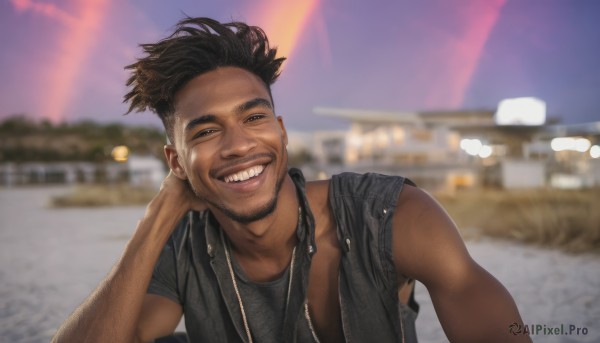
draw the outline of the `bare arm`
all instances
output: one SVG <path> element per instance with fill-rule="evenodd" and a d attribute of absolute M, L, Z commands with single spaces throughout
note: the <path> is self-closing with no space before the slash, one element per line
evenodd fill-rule
<path fill-rule="evenodd" d="M 135 232 L 128 243 L 122 256 L 106 278 L 84 302 L 62 325 L 53 339 L 53 342 L 132 342 L 149 340 L 172 333 L 182 316 L 181 305 L 162 297 L 146 294 L 155 264 L 171 232 L 182 217 L 189 209 L 198 207 L 184 182 L 170 174 L 164 181 L 160 191 L 150 203 L 143 218 L 139 221 Z"/>
<path fill-rule="evenodd" d="M 427 288 L 430 294 L 439 319 L 450 342 L 532 342 L 528 336 L 515 336 L 509 333 L 509 325 L 514 322 L 523 324 L 518 310 L 510 294 L 497 280 L 481 267 L 470 257 L 454 224 L 442 208 L 426 193 L 412 186 L 406 186 L 401 194 L 394 219 L 394 257 L 398 273 L 421 281 Z"/>

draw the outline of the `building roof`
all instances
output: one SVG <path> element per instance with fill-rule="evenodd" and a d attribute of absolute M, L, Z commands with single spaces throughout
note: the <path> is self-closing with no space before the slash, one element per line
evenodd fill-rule
<path fill-rule="evenodd" d="M 439 124 L 448 126 L 459 125 L 476 125 L 493 124 L 494 111 L 484 110 L 438 111 L 385 111 L 365 109 L 331 108 L 332 107 L 314 107 L 313 112 L 318 115 L 341 119 L 359 123 L 388 123 L 411 124 L 419 124 L 434 125 Z"/>
<path fill-rule="evenodd" d="M 364 109 L 357 109 L 322 107 L 315 107 L 312 111 L 316 114 L 357 123 L 380 124 L 393 123 L 409 125 L 444 126 L 454 129 L 464 134 L 505 134 L 529 136 L 535 135 L 540 138 L 548 138 L 574 136 L 596 137 L 600 140 L 600 121 L 596 122 L 579 124 L 557 124 L 555 120 L 550 119 L 545 125 L 497 125 L 494 120 L 494 110 L 464 110 L 442 111 L 384 111 Z"/>
<path fill-rule="evenodd" d="M 415 124 L 421 122 L 418 112 L 381 111 L 379 110 L 356 109 L 321 107 L 315 107 L 312 113 L 329 117 L 347 120 L 354 122 L 381 123 L 390 123 L 388 122 Z"/>

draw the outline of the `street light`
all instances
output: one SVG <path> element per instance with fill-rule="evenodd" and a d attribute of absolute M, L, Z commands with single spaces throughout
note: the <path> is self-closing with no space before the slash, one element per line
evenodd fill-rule
<path fill-rule="evenodd" d="M 111 155 L 115 161 L 120 162 L 126 162 L 128 158 L 129 150 L 127 146 L 121 145 L 119 146 L 115 146 L 112 150 Z"/>

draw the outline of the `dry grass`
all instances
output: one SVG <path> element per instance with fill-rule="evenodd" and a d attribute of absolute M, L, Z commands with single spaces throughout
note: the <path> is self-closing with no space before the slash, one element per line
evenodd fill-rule
<path fill-rule="evenodd" d="M 148 204 L 158 190 L 148 188 L 138 187 L 133 187 L 128 185 L 120 184 L 118 185 L 86 185 L 76 187 L 73 192 L 62 196 L 53 197 L 51 200 L 51 206 L 56 207 L 84 207 L 113 206 L 144 205 Z"/>
<path fill-rule="evenodd" d="M 517 191 L 497 190 L 462 191 L 452 195 L 437 194 L 436 197 L 456 222 L 467 237 L 480 234 L 496 237 L 512 239 L 527 243 L 532 243 L 542 246 L 557 247 L 569 252 L 591 252 L 600 253 L 600 189 L 571 191 L 571 190 L 542 189 Z"/>

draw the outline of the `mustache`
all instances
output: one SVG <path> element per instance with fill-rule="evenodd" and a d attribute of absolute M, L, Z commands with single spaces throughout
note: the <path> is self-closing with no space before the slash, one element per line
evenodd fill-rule
<path fill-rule="evenodd" d="M 223 164 L 209 170 L 209 175 L 216 179 L 217 175 L 221 175 L 223 170 L 226 170 L 241 164 L 244 164 L 256 160 L 268 158 L 268 159 L 273 160 L 276 158 L 274 153 L 260 153 L 224 162 Z"/>

